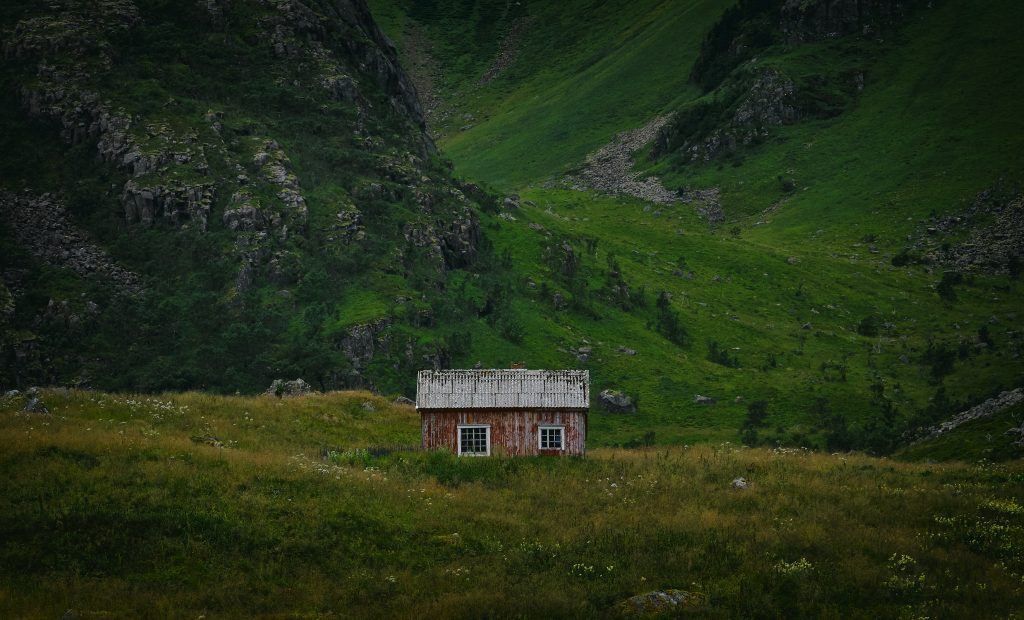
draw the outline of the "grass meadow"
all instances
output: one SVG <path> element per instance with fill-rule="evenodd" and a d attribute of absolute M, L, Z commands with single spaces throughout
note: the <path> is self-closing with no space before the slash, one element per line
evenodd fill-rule
<path fill-rule="evenodd" d="M 365 392 L 336 393 L 281 400 L 270 397 L 217 397 L 194 393 L 140 396 L 48 390 L 41 393 L 50 415 L 21 412 L 22 398 L 8 398 L 0 404 L 0 618 L 54 618 L 73 608 L 80 618 L 161 617 L 618 617 L 627 613 L 619 603 L 632 595 L 670 587 L 692 592 L 694 605 L 672 611 L 677 615 L 709 618 L 1017 617 L 1024 606 L 1024 469 L 1020 462 L 913 464 L 858 455 L 713 445 L 592 450 L 586 459 L 459 459 L 442 453 L 376 451 L 367 447 L 417 444 L 418 424 L 414 409 Z M 742 475 L 750 484 L 745 490 L 732 489 L 731 480 Z"/>

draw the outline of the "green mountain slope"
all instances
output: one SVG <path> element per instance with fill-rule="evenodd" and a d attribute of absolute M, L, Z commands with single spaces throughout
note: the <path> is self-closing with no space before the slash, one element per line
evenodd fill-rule
<path fill-rule="evenodd" d="M 476 62 L 467 66 L 465 29 L 482 28 L 491 16 L 485 11 L 492 3 L 461 0 L 431 3 L 378 0 L 371 4 L 376 14 L 389 15 L 404 9 L 404 22 L 392 21 L 390 34 L 401 44 L 407 30 L 425 32 L 431 43 L 427 51 L 440 64 L 445 103 L 431 127 L 441 135 L 445 154 L 458 162 L 460 173 L 508 190 L 541 179 L 556 178 L 618 131 L 640 125 L 655 114 L 697 94 L 697 88 L 688 81 L 690 67 L 698 55 L 701 38 L 730 3 L 722 0 L 706 0 L 684 3 L 649 0 L 622 4 L 584 1 L 516 3 L 517 11 L 489 31 L 491 46 L 474 46 Z M 516 22 L 523 23 L 512 62 L 491 81 L 481 83 L 497 53 L 496 46 Z M 406 65 L 416 62 L 406 57 Z"/>
<path fill-rule="evenodd" d="M 440 144 L 459 172 L 519 193 L 521 208 L 483 219 L 487 232 L 523 279 L 514 306 L 524 329 L 519 345 L 495 337 L 477 354 L 486 364 L 526 358 L 532 366 L 586 365 L 599 389 L 620 389 L 638 399 L 637 415 L 597 414 L 594 439 L 636 440 L 653 430 L 658 441 L 686 441 L 733 434 L 750 416 L 751 402 L 767 401 L 767 422 L 748 426 L 747 439 L 794 441 L 889 450 L 905 428 L 925 424 L 1020 381 L 1024 373 L 1015 321 L 1022 303 L 1012 242 L 999 257 L 973 251 L 1004 233 L 1020 240 L 1021 121 L 1012 111 L 1021 89 L 1020 41 L 1010 33 L 1021 12 L 1014 3 L 994 3 L 980 9 L 964 2 L 941 2 L 873 22 L 872 36 L 813 37 L 817 23 L 805 16 L 806 42 L 766 39 L 755 56 L 734 61 L 708 92 L 689 80 L 693 65 L 709 49 L 687 34 L 683 8 L 652 4 L 631 7 L 614 26 L 599 24 L 603 4 L 591 13 L 566 4 L 524 3 L 525 19 L 547 24 L 566 11 L 588 25 L 570 45 L 602 40 L 610 52 L 589 65 L 584 54 L 551 54 L 546 64 L 531 54 L 531 36 L 549 40 L 541 26 L 520 33 L 520 52 L 501 75 L 482 87 L 463 77 L 448 77 L 451 109 L 474 117 L 465 130 L 441 119 Z M 665 205 L 568 189 L 562 174 L 584 168 L 584 155 L 615 136 L 673 108 L 678 113 L 661 137 L 687 122 L 697 138 L 732 135 L 740 145 L 692 162 L 675 143 L 634 154 L 640 174 L 657 174 L 668 188 L 716 189 L 716 198 Z M 417 46 L 446 72 L 450 22 L 407 12 L 396 33 L 425 32 L 440 42 L 433 48 Z M 707 32 L 725 6 L 686 5 L 704 20 L 698 31 Z M 780 83 L 791 82 L 793 93 L 773 100 L 764 71 Z M 673 62 L 656 63 L 651 51 L 674 45 Z M 757 120 L 750 128 L 733 124 L 741 107 Z M 771 121 L 773 106 L 794 108 L 793 118 Z M 709 223 L 697 215 L 713 203 L 721 218 Z M 632 108 L 615 93 L 638 93 Z M 662 290 L 672 295 L 664 309 L 655 302 Z M 594 97 L 590 84 L 615 84 Z M 395 11 L 395 3 L 377 2 L 373 10 Z M 695 395 L 712 396 L 714 405 L 696 403 Z M 760 3 L 777 12 L 783 3 Z"/>
<path fill-rule="evenodd" d="M 449 359 L 451 322 L 427 337 L 416 330 L 432 323 L 431 312 L 447 277 L 472 265 L 486 272 L 489 252 L 479 234 L 476 200 L 491 200 L 479 190 L 454 183 L 423 130 L 422 110 L 391 46 L 362 2 L 211 2 L 207 4 L 119 0 L 92 3 L 70 0 L 49 6 L 33 2 L 7 3 L 1 18 L 6 58 L 2 71 L 2 272 L 13 302 L 4 312 L 1 384 L 8 386 L 61 382 L 145 390 L 192 387 L 224 391 L 261 391 L 273 378 L 302 376 L 323 389 L 371 384 L 393 391 L 408 389 L 415 369 Z"/>

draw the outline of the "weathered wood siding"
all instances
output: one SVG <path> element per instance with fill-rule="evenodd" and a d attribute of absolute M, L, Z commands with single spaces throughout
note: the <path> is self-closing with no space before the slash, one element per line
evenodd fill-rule
<path fill-rule="evenodd" d="M 458 454 L 458 426 L 475 424 L 490 425 L 491 455 L 502 453 L 517 456 L 542 455 L 563 455 L 584 456 L 586 448 L 587 410 L 577 409 L 421 409 L 422 444 L 425 449 L 445 448 Z M 539 450 L 539 425 L 564 426 L 563 451 Z"/>

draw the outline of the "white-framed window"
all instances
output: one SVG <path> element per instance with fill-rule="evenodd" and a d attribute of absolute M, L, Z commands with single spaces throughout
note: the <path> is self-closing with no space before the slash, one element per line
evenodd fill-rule
<path fill-rule="evenodd" d="M 458 454 L 461 456 L 489 456 L 491 443 L 490 440 L 490 425 L 458 425 Z"/>
<path fill-rule="evenodd" d="M 539 426 L 539 448 L 542 450 L 564 450 L 564 426 Z"/>

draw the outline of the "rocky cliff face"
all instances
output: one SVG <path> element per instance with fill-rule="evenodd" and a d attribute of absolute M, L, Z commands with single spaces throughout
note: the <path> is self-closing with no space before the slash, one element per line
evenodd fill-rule
<path fill-rule="evenodd" d="M 688 161 L 706 163 L 722 155 L 731 153 L 766 139 L 772 127 L 798 121 L 803 115 L 796 102 L 796 87 L 793 81 L 776 69 L 769 68 L 754 71 L 741 88 L 733 92 L 736 98 L 724 106 L 724 114 L 718 109 L 699 108 L 687 111 L 686 115 L 702 115 L 708 112 L 721 115 L 721 120 L 718 126 L 706 131 L 697 130 L 686 136 L 686 122 L 669 124 L 659 133 L 651 152 L 654 157 L 673 151 L 680 151 Z"/>
<path fill-rule="evenodd" d="M 183 259 L 157 247 L 204 248 L 204 283 L 233 321 L 247 324 L 270 312 L 281 330 L 289 329 L 278 299 L 291 299 L 296 314 L 315 302 L 322 325 L 345 318 L 330 316 L 343 292 L 368 276 L 370 291 L 380 282 L 374 272 L 398 277 L 388 286 L 442 288 L 446 272 L 473 264 L 482 238 L 474 202 L 465 196 L 438 162 L 415 89 L 398 62 L 395 47 L 377 26 L 364 0 L 200 0 L 171 4 L 154 0 L 57 0 L 44 4 L 27 3 L 0 22 L 5 59 L 2 86 L 16 95 L 26 122 L 34 120 L 58 133 L 69 155 L 92 152 L 114 185 L 97 189 L 94 180 L 65 175 L 56 183 L 40 170 L 39 187 L 3 186 L 4 218 L 17 243 L 28 249 L 22 269 L 32 271 L 32 259 L 129 292 L 149 291 L 155 301 L 184 294 L 173 282 L 191 277 L 172 266 Z M 15 294 L 14 324 L 29 325 L 43 309 Z M 303 299 L 292 295 L 310 272 L 332 274 L 317 290 L 307 283 Z M 426 255 L 430 275 L 407 285 L 411 264 Z M 366 367 L 365 353 L 325 365 Z M 320 325 L 299 338 L 311 346 Z M 271 348 L 280 336 L 271 336 L 257 348 Z M 323 377 L 340 373 L 323 369 Z"/>
<path fill-rule="evenodd" d="M 865 86 L 865 71 L 860 67 L 822 67 L 820 73 L 808 75 L 804 67 L 797 73 L 788 72 L 784 62 L 764 63 L 764 56 L 776 56 L 801 45 L 846 37 L 851 40 L 872 40 L 902 23 L 914 4 L 911 0 L 778 0 L 771 2 L 743 2 L 728 10 L 705 40 L 691 77 L 710 92 L 707 99 L 679 112 L 674 120 L 661 129 L 650 154 L 655 158 L 677 152 L 684 163 L 706 163 L 767 139 L 772 128 L 806 119 L 836 116 L 854 101 Z"/>
<path fill-rule="evenodd" d="M 815 1 L 797 0 L 785 0 L 781 8 L 779 28 L 782 40 L 790 45 L 833 38 L 853 34 L 872 36 L 901 22 L 913 4 L 913 0 L 819 0 Z"/>

